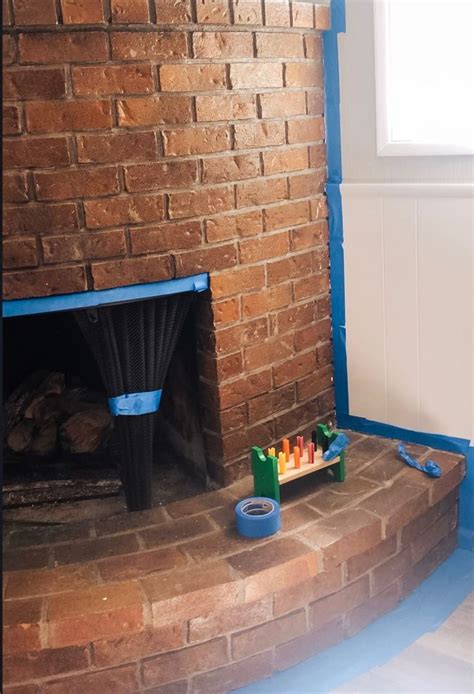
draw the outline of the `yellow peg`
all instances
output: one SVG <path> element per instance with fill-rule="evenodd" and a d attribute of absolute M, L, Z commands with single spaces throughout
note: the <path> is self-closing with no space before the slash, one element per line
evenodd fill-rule
<path fill-rule="evenodd" d="M 284 452 L 280 452 L 278 461 L 279 465 L 279 474 L 284 474 L 286 471 L 286 459 L 285 454 Z"/>

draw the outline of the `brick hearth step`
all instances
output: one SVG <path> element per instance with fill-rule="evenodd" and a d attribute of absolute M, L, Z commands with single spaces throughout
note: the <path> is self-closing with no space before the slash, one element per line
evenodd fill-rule
<path fill-rule="evenodd" d="M 4 626 L 4 692 L 36 693 L 115 692 L 222 693 L 286 668 L 354 634 L 393 607 L 431 573 L 456 547 L 458 488 L 464 474 L 463 457 L 416 446 L 407 447 L 423 460 L 431 457 L 444 470 L 441 479 L 431 479 L 398 460 L 395 441 L 351 434 L 352 442 L 346 455 L 347 480 L 337 484 L 328 476 L 298 489 L 282 505 L 282 531 L 276 536 L 257 541 L 240 538 L 234 530 L 233 509 L 237 500 L 251 493 L 252 481 L 248 477 L 227 488 L 146 511 L 60 527 L 7 531 L 5 539 Z"/>

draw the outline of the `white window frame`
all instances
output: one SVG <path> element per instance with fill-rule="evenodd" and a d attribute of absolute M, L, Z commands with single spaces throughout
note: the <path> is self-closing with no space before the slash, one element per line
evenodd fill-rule
<path fill-rule="evenodd" d="M 373 0 L 374 16 L 375 70 L 376 104 L 376 128 L 377 156 L 422 156 L 453 155 L 474 155 L 474 148 L 466 144 L 443 144 L 428 142 L 393 141 L 391 137 L 391 129 L 389 101 L 390 62 L 389 29 L 390 15 L 389 0 Z"/>

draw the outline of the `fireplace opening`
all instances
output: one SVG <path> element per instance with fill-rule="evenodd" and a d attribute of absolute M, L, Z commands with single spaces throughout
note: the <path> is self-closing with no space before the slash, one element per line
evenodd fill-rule
<path fill-rule="evenodd" d="M 142 418 L 110 416 L 110 387 L 104 367 L 91 347 L 90 336 L 81 323 L 94 317 L 94 312 L 84 310 L 48 313 L 10 318 L 4 321 L 4 372 L 3 376 L 5 412 L 4 443 L 4 508 L 17 508 L 16 515 L 23 513 L 25 508 L 36 508 L 35 517 L 41 518 L 42 511 L 50 519 L 51 507 L 67 503 L 75 505 L 80 515 L 79 505 L 90 507 L 93 499 L 101 516 L 105 505 L 113 513 L 124 509 L 126 497 L 122 462 L 124 437 L 119 425 L 134 426 Z M 177 342 L 172 345 L 159 411 L 144 415 L 152 422 L 151 487 L 144 507 L 155 506 L 199 493 L 205 488 L 206 463 L 199 411 L 196 341 L 194 333 L 194 311 L 192 305 L 179 330 Z M 133 445 L 138 451 L 138 465 L 144 456 L 140 451 L 142 436 L 140 430 Z M 139 383 L 133 392 L 150 390 L 149 385 Z M 147 320 L 146 331 L 153 333 L 155 329 Z M 130 392 L 131 380 L 126 383 L 125 392 Z"/>

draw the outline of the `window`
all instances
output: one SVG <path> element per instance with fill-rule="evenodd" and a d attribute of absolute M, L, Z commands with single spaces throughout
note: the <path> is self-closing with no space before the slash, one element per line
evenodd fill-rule
<path fill-rule="evenodd" d="M 379 156 L 441 155 L 474 154 L 474 0 L 374 0 L 377 132 L 377 151 Z"/>

